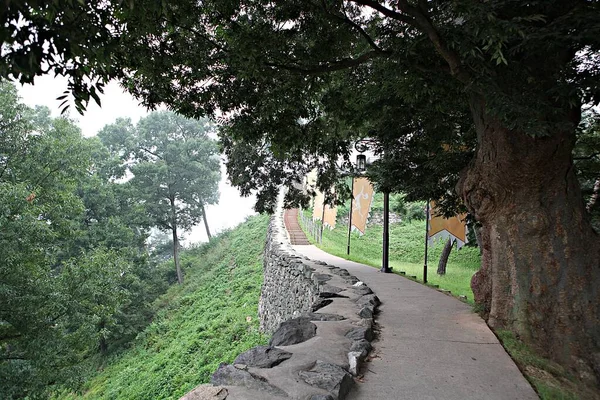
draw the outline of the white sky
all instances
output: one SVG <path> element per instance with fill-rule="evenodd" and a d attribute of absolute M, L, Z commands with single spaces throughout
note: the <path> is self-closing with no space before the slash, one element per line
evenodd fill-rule
<path fill-rule="evenodd" d="M 111 82 L 105 89 L 105 93 L 100 96 L 102 104 L 101 108 L 92 100 L 83 116 L 78 114 L 73 105 L 69 112 L 70 116 L 76 120 L 82 131 L 84 136 L 93 136 L 107 124 L 113 123 L 119 117 L 130 117 L 135 125 L 141 117 L 148 114 L 147 110 L 138 103 L 132 96 L 127 93 L 115 82 Z M 239 194 L 238 190 L 227 183 L 224 167 L 222 163 L 222 179 L 219 185 L 220 197 L 219 204 L 206 206 L 209 227 L 213 235 L 225 229 L 233 227 L 244 221 L 246 217 L 253 214 L 254 197 L 242 198 Z M 61 77 L 43 76 L 36 78 L 35 85 L 18 86 L 22 101 L 29 106 L 42 105 L 49 107 L 52 111 L 53 116 L 60 116 L 59 106 L 61 102 L 56 99 L 66 90 L 67 84 L 66 79 Z M 202 222 L 189 232 L 184 233 L 184 244 L 188 244 L 208 241 L 203 223 Z"/>

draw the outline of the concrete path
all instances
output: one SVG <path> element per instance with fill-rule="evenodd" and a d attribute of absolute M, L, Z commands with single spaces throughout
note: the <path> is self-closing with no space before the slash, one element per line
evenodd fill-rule
<path fill-rule="evenodd" d="M 379 339 L 375 343 L 374 358 L 368 364 L 363 381 L 350 396 L 349 400 L 397 400 L 401 399 L 422 400 L 523 399 L 538 399 L 537 395 L 482 319 L 471 311 L 471 307 L 454 298 L 395 274 L 380 273 L 378 269 L 346 260 L 326 253 L 314 246 L 292 246 L 297 252 L 314 260 L 320 260 L 347 270 L 367 284 L 381 300 L 380 312 L 376 320 L 380 328 Z"/>

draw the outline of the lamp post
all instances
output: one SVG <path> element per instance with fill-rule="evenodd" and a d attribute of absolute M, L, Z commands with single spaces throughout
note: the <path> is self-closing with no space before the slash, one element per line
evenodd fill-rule
<path fill-rule="evenodd" d="M 350 247 L 351 231 L 352 221 L 353 205 L 354 197 L 353 199 L 354 185 L 354 176 L 351 176 L 351 192 L 349 216 L 348 227 L 347 248 L 347 255 L 350 255 Z"/>
<path fill-rule="evenodd" d="M 383 223 L 382 252 L 382 266 L 379 272 L 388 273 L 393 272 L 389 265 L 389 191 L 383 191 L 384 198 Z M 355 142 L 355 149 L 361 153 L 357 155 L 357 168 L 359 172 L 364 172 L 366 169 L 366 156 L 362 153 L 367 150 L 369 146 L 375 143 L 374 139 L 363 139 Z"/>

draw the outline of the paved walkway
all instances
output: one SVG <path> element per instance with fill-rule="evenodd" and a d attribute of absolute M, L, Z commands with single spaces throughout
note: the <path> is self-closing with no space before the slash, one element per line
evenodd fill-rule
<path fill-rule="evenodd" d="M 357 389 L 349 396 L 349 400 L 392 400 L 396 399 L 425 400 L 517 399 L 522 400 L 539 398 L 483 320 L 471 311 L 471 307 L 454 298 L 395 274 L 383 274 L 375 268 L 342 259 L 329 254 L 312 245 L 292 246 L 297 252 L 314 260 L 320 260 L 345 269 L 366 283 L 381 300 L 380 312 L 376 320 L 380 328 L 379 339 L 375 343 L 374 358 L 368 364 L 363 383 L 357 384 Z"/>

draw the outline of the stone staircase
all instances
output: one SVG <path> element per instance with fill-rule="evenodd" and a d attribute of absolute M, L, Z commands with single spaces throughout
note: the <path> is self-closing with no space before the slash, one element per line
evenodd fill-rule
<path fill-rule="evenodd" d="M 284 223 L 290 239 L 291 245 L 311 245 L 298 222 L 298 209 L 289 209 L 284 211 Z"/>

